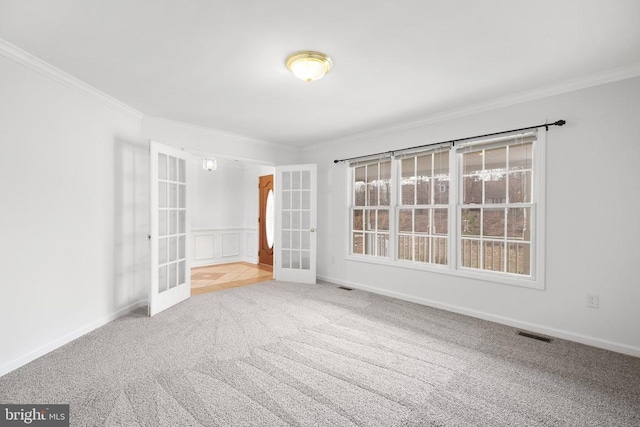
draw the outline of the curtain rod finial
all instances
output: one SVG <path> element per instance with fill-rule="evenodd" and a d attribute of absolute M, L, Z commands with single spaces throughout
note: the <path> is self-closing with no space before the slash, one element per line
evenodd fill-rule
<path fill-rule="evenodd" d="M 565 125 L 566 123 L 566 121 L 564 120 L 558 120 L 558 121 L 554 123 L 554 125 L 561 126 Z"/>
<path fill-rule="evenodd" d="M 334 160 L 334 163 L 338 163 L 340 161 L 338 160 Z"/>

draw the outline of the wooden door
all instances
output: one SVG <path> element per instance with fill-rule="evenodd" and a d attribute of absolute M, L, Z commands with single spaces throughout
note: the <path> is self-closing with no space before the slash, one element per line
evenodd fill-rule
<path fill-rule="evenodd" d="M 259 177 L 259 204 L 260 208 L 259 217 L 259 254 L 258 252 L 259 263 L 272 266 L 273 264 L 273 256 L 275 217 L 275 208 L 273 186 L 273 174 Z"/>

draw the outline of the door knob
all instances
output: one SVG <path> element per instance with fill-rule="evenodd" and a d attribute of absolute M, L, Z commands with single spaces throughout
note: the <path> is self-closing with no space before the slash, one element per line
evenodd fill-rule
<path fill-rule="evenodd" d="M 312 231 L 312 233 L 316 231 L 316 229 L 315 228 L 311 228 L 310 231 L 311 233 Z"/>

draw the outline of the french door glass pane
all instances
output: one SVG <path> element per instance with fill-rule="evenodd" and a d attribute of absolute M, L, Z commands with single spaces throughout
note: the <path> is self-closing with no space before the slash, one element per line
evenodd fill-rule
<path fill-rule="evenodd" d="M 159 264 L 166 264 L 168 261 L 168 245 L 167 238 L 160 238 L 158 241 L 158 260 Z"/>
<path fill-rule="evenodd" d="M 186 265 L 185 261 L 181 261 L 179 264 L 178 279 L 178 284 L 181 285 L 185 283 L 186 279 Z"/>
<path fill-rule="evenodd" d="M 291 172 L 286 171 L 288 172 L 282 172 L 282 188 L 283 190 L 287 190 L 291 189 Z"/>
<path fill-rule="evenodd" d="M 179 245 L 178 243 L 179 249 L 179 258 L 182 259 L 186 258 L 186 237 L 184 236 L 179 236 Z"/>
<path fill-rule="evenodd" d="M 167 156 L 164 154 L 160 154 L 159 152 L 158 157 L 158 178 L 161 180 L 166 180 L 167 178 Z"/>
<path fill-rule="evenodd" d="M 310 252 L 308 251 L 302 251 L 301 254 L 301 269 L 304 270 L 309 270 L 310 268 Z"/>
<path fill-rule="evenodd" d="M 296 230 L 300 229 L 301 222 L 300 219 L 300 212 L 298 211 L 292 211 L 291 214 L 291 229 Z"/>
<path fill-rule="evenodd" d="M 294 269 L 300 269 L 300 251 L 298 250 L 292 250 L 291 253 L 291 268 Z"/>
<path fill-rule="evenodd" d="M 282 267 L 285 268 L 290 268 L 291 264 L 290 259 L 290 251 L 288 250 L 282 250 Z"/>
<path fill-rule="evenodd" d="M 170 156 L 168 156 L 168 180 L 173 181 L 177 181 L 177 158 Z"/>
<path fill-rule="evenodd" d="M 177 184 L 171 183 L 169 185 L 169 207 L 171 208 L 175 208 L 178 206 L 177 197 Z"/>
<path fill-rule="evenodd" d="M 294 190 L 299 190 L 301 185 L 300 171 L 295 171 L 291 172 L 292 176 L 291 180 L 292 184 L 291 188 Z"/>
<path fill-rule="evenodd" d="M 291 209 L 300 209 L 301 205 L 301 196 L 300 191 L 292 191 L 291 205 Z"/>
<path fill-rule="evenodd" d="M 184 159 L 179 159 L 178 162 L 178 180 L 181 184 L 186 182 L 186 164 Z"/>
<path fill-rule="evenodd" d="M 167 267 L 168 266 L 164 265 L 159 267 L 159 273 L 158 277 L 159 285 L 159 292 L 162 292 L 167 290 L 168 289 L 167 284 Z"/>
<path fill-rule="evenodd" d="M 159 236 L 163 236 L 167 235 L 168 223 L 168 214 L 167 210 L 159 210 L 158 215 L 158 230 Z"/>
<path fill-rule="evenodd" d="M 177 211 L 175 210 L 170 210 L 169 213 L 169 234 L 173 234 L 172 235 L 177 233 Z"/>
<path fill-rule="evenodd" d="M 172 263 L 170 264 L 169 265 L 169 279 L 168 277 L 169 283 L 169 289 L 174 288 L 177 284 L 177 263 Z"/>
<path fill-rule="evenodd" d="M 159 182 L 158 185 L 158 206 L 161 208 L 166 208 L 167 206 L 167 183 L 163 182 Z"/>
<path fill-rule="evenodd" d="M 282 208 L 285 209 L 291 209 L 291 191 L 285 189 L 282 193 Z"/>
<path fill-rule="evenodd" d="M 186 185 L 179 185 L 178 188 L 178 207 L 183 209 L 186 208 Z"/>
<path fill-rule="evenodd" d="M 311 176 L 310 171 L 306 170 L 308 171 L 302 171 L 302 178 L 301 189 L 304 190 L 309 190 L 311 189 L 310 176 Z"/>
<path fill-rule="evenodd" d="M 178 247 L 177 241 L 177 237 L 169 237 L 169 261 L 172 262 L 177 260 L 177 255 L 178 257 L 177 250 L 178 250 L 177 245 Z"/>

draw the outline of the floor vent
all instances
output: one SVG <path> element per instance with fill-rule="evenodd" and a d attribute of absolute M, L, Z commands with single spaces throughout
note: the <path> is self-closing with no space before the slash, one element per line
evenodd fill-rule
<path fill-rule="evenodd" d="M 549 338 L 534 334 L 526 332 L 520 331 L 518 331 L 517 334 L 518 335 L 529 338 L 549 343 L 553 341 Z"/>
<path fill-rule="evenodd" d="M 351 291 L 354 289 L 352 288 L 345 287 L 343 286 L 339 286 L 338 289 L 349 291 Z"/>

